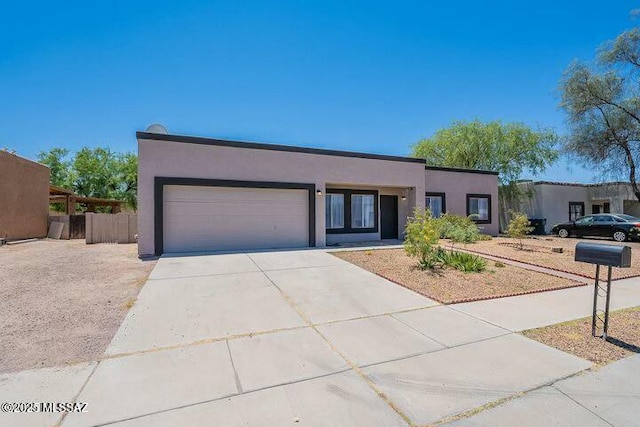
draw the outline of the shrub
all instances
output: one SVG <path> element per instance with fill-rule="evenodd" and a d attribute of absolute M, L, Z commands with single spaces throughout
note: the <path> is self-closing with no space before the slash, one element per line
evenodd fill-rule
<path fill-rule="evenodd" d="M 481 235 L 476 223 L 467 217 L 450 214 L 444 214 L 437 220 L 439 233 L 441 238 L 449 239 L 454 243 L 474 243 L 479 240 Z"/>
<path fill-rule="evenodd" d="M 439 231 L 437 227 L 437 221 L 433 218 L 428 210 L 422 211 L 415 208 L 413 217 L 408 219 L 405 231 L 404 249 L 409 256 L 417 258 L 420 269 L 424 270 L 429 269 L 433 269 L 438 263 L 436 255 L 441 256 L 441 253 L 436 250 L 436 245 L 439 238 Z"/>
<path fill-rule="evenodd" d="M 485 270 L 487 264 L 486 260 L 476 255 L 463 252 L 452 251 L 448 253 L 446 265 L 463 272 L 481 272 Z"/>
<path fill-rule="evenodd" d="M 526 214 L 512 211 L 509 211 L 512 217 L 508 225 L 507 234 L 510 238 L 518 239 L 519 243 L 519 249 L 522 250 L 524 249 L 524 243 L 523 239 L 535 228 L 530 226 L 530 222 Z"/>

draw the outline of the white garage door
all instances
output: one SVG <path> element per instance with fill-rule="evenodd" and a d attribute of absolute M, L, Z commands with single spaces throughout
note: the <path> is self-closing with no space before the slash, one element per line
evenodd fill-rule
<path fill-rule="evenodd" d="M 164 252 L 261 249 L 299 247 L 309 246 L 309 229 L 308 194 L 307 190 L 290 189 L 268 189 L 195 186 L 165 185 L 163 197 L 163 226 Z"/>

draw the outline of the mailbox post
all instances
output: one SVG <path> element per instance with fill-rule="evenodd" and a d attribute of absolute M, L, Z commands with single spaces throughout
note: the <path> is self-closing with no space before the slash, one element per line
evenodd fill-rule
<path fill-rule="evenodd" d="M 609 312 L 611 289 L 612 267 L 627 268 L 631 267 L 631 248 L 628 246 L 622 246 L 580 242 L 576 245 L 575 254 L 575 261 L 588 263 L 596 265 L 595 283 L 593 304 L 592 325 L 592 336 L 598 336 L 596 332 L 598 320 L 603 324 L 603 332 L 601 337 L 606 340 L 608 332 Z M 600 266 L 608 266 L 606 289 L 600 286 Z M 605 297 L 605 310 L 598 310 L 598 301 L 599 297 Z M 604 295 L 600 295 L 600 291 L 604 291 Z M 603 317 L 598 316 L 601 313 Z"/>

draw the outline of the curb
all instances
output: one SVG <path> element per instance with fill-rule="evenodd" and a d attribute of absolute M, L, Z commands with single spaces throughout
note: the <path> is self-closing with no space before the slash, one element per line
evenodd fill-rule
<path fill-rule="evenodd" d="M 523 261 L 499 255 L 497 255 L 480 252 L 476 250 L 469 249 L 465 247 L 464 250 L 479 255 L 490 256 L 501 259 L 509 261 L 516 262 L 533 266 L 550 270 L 573 275 L 582 277 L 588 279 L 594 280 L 596 278 L 582 273 L 577 273 L 564 270 L 558 268 L 550 267 L 526 261 Z M 629 274 L 631 275 L 625 275 L 611 280 L 614 280 L 612 281 L 640 277 L 640 274 Z M 554 275 L 550 273 L 541 272 L 545 274 Z M 559 275 L 554 277 L 560 277 Z"/>
<path fill-rule="evenodd" d="M 427 295 L 409 287 L 393 279 L 379 273 L 371 272 L 376 275 L 395 284 L 419 294 L 425 297 L 433 300 L 443 305 L 449 305 L 472 302 L 476 302 L 510 297 L 534 294 L 560 290 L 585 286 L 589 286 L 590 284 L 575 281 L 571 279 L 565 279 L 573 282 L 574 283 L 566 286 L 556 286 L 551 288 L 537 289 L 512 293 L 501 294 L 494 296 L 490 296 L 466 298 L 459 299 L 447 302 L 435 297 Z"/>

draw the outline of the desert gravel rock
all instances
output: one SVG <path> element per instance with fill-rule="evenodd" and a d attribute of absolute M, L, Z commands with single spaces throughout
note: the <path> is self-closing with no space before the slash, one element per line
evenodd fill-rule
<path fill-rule="evenodd" d="M 17 371 L 27 369 L 70 364 L 83 361 L 95 360 L 100 357 L 113 337 L 154 265 L 155 261 L 142 261 L 138 259 L 136 244 L 125 245 L 107 244 L 86 245 L 84 240 L 39 240 L 34 242 L 0 247 L 0 373 Z"/>

